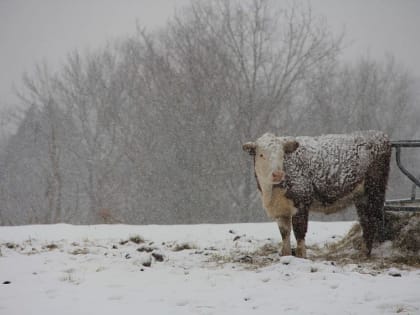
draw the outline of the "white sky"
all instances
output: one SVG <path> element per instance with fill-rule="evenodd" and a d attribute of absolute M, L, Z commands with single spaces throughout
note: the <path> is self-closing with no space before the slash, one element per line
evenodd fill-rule
<path fill-rule="evenodd" d="M 93 49 L 105 43 L 109 39 L 134 32 L 137 19 L 141 25 L 153 28 L 163 24 L 167 18 L 173 14 L 175 8 L 186 4 L 189 0 L 0 0 L 0 108 L 14 103 L 16 99 L 12 90 L 13 85 L 19 87 L 22 72 L 32 70 L 35 63 L 44 60 L 56 67 L 65 58 L 66 54 L 74 49 Z M 325 16 L 332 28 L 338 32 L 346 28 L 346 41 L 349 45 L 344 52 L 344 57 L 350 59 L 363 54 L 381 58 L 388 52 L 393 53 L 400 62 L 418 76 L 420 76 L 420 0 L 310 0 L 314 12 Z"/>

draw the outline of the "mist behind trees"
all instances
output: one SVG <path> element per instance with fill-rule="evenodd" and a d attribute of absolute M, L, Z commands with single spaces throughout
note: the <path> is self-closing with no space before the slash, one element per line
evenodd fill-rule
<path fill-rule="evenodd" d="M 103 48 L 86 53 L 69 52 L 66 62 L 56 71 L 51 71 L 46 64 L 37 64 L 31 74 L 25 74 L 23 80 L 25 87 L 19 94 L 23 108 L 16 133 L 3 137 L 0 146 L 0 224 L 19 224 L 67 222 L 77 224 L 112 223 L 147 224 L 173 224 L 239 222 L 251 222 L 267 220 L 256 189 L 251 160 L 241 149 L 242 143 L 256 138 L 268 130 L 278 135 L 316 135 L 370 129 L 384 130 L 394 139 L 414 138 L 420 136 L 418 128 L 419 100 L 415 81 L 392 55 L 378 61 L 364 55 L 352 63 L 344 63 L 340 58 L 345 35 L 334 35 L 322 18 L 313 15 L 310 7 L 295 3 L 286 7 L 279 7 L 273 2 L 263 0 L 249 1 L 212 0 L 208 1 L 195 1 L 175 15 L 166 26 L 155 32 L 149 32 L 139 26 L 132 35 L 110 42 Z M 388 196 L 399 196 L 410 192 L 412 186 L 393 167 Z M 420 161 L 410 152 L 406 161 L 411 168 L 420 165 Z"/>

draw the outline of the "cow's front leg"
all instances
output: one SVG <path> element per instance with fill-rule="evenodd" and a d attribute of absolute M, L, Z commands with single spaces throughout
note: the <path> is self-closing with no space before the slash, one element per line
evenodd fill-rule
<path fill-rule="evenodd" d="M 284 256 L 289 256 L 292 254 L 291 249 L 290 239 L 291 231 L 291 216 L 281 216 L 283 217 L 279 217 L 277 221 L 280 232 L 282 239 L 282 244 L 281 255 Z"/>
<path fill-rule="evenodd" d="M 306 210 L 297 211 L 299 212 L 297 214 L 293 216 L 292 221 L 293 229 L 294 233 L 297 243 L 296 255 L 297 257 L 306 258 L 306 254 L 305 237 L 307 231 L 308 219 L 308 210 L 304 209 Z"/>

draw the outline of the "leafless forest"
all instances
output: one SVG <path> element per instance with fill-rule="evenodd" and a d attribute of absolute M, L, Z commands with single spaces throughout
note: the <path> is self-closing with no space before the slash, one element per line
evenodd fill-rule
<path fill-rule="evenodd" d="M 22 111 L 16 109 L 17 129 L 12 135 L 2 131 L 0 147 L 0 224 L 20 224 L 65 222 L 77 224 L 110 223 L 147 224 L 180 224 L 214 222 L 249 222 L 267 220 L 257 192 L 250 158 L 241 150 L 241 144 L 268 131 L 281 135 L 312 135 L 347 132 L 364 129 L 378 129 L 387 132 L 394 139 L 419 137 L 418 118 L 420 113 L 418 83 L 393 55 L 378 61 L 362 54 L 358 60 L 350 63 L 341 61 L 340 54 L 346 41 L 345 34 L 334 34 L 324 19 L 313 14 L 309 6 L 296 4 L 280 8 L 273 2 L 263 0 L 247 1 L 212 0 L 208 1 L 192 1 L 188 7 L 178 11 L 162 29 L 150 32 L 140 26 L 129 36 L 112 41 L 105 46 L 89 52 L 70 51 L 66 61 L 58 70 L 51 71 L 47 64 L 35 64 L 33 72 L 23 76 L 24 88 L 19 92 Z M 394 166 L 388 196 L 409 193 L 410 184 L 400 179 Z M 414 157 L 408 165 L 417 165 Z"/>

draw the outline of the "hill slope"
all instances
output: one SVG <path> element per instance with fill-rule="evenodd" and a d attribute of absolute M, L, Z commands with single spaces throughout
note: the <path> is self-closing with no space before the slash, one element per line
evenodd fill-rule
<path fill-rule="evenodd" d="M 402 266 L 390 268 L 377 268 L 358 262 L 342 265 L 329 261 L 279 257 L 277 252 L 280 235 L 274 223 L 258 224 L 195 225 L 189 226 L 129 226 L 123 225 L 79 226 L 64 225 L 0 227 L 0 314 L 9 314 L 135 314 L 270 314 L 287 312 L 288 314 L 420 314 L 420 270 Z M 310 221 L 307 243 L 313 250 L 341 239 L 351 227 L 352 222 L 319 223 Z"/>

